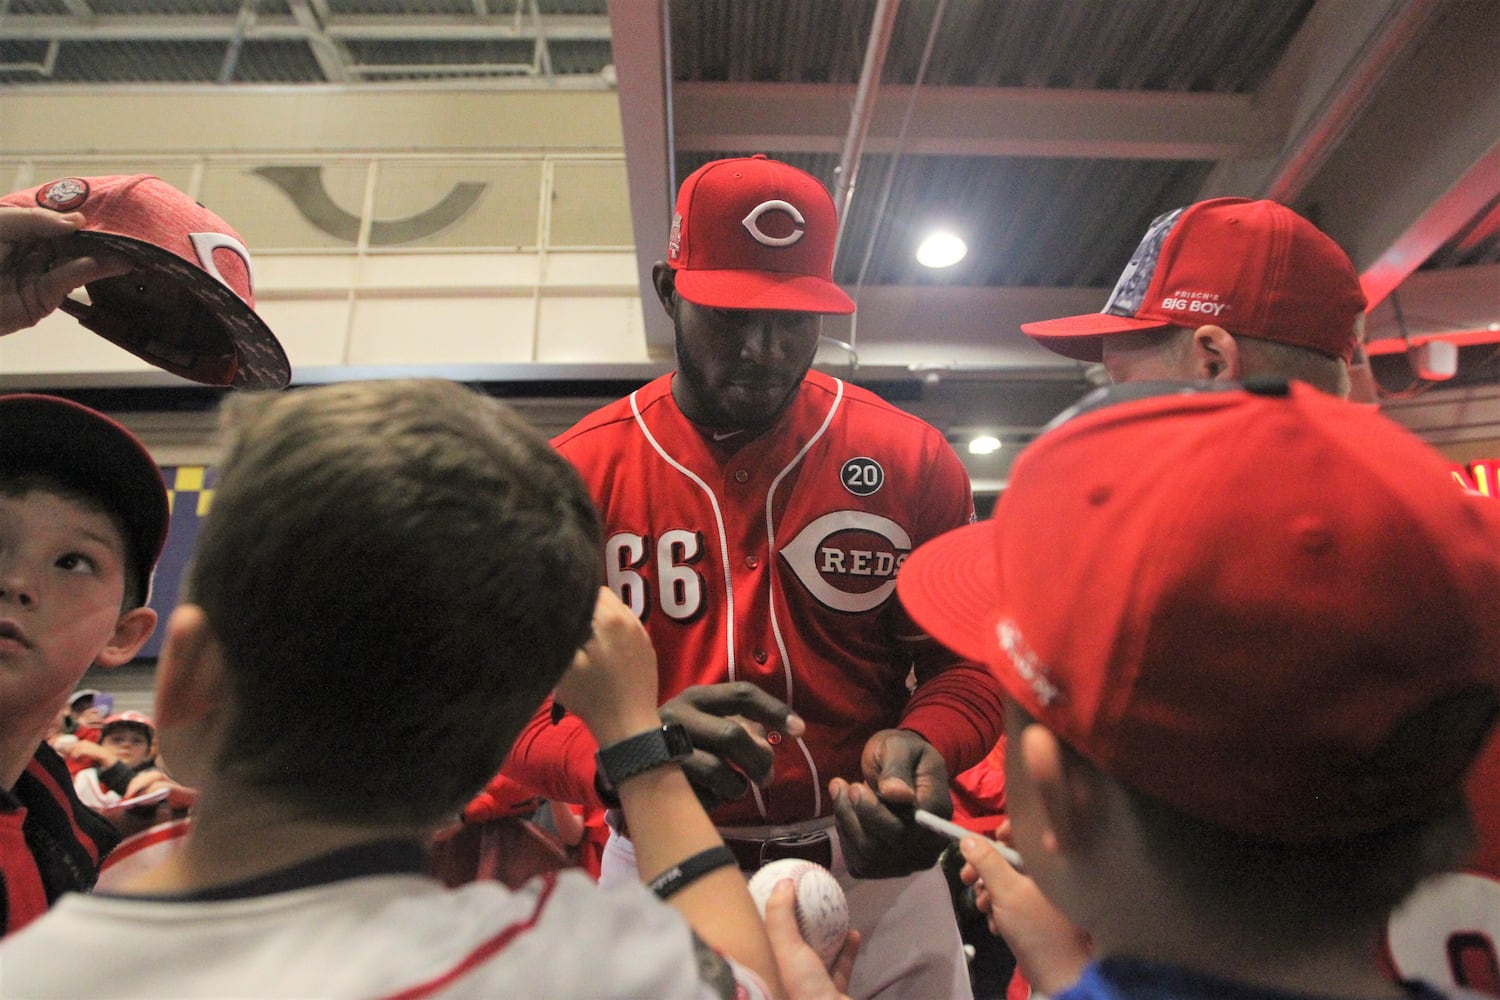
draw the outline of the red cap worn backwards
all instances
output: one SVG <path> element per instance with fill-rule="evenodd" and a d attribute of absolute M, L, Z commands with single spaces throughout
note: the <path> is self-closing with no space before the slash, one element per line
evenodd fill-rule
<path fill-rule="evenodd" d="M 1211 824 L 1257 839 L 1286 843 L 1346 837 L 1429 816 L 1459 799 L 1464 774 L 1500 706 L 1500 504 L 1454 489 L 1446 460 L 1387 418 L 1295 383 L 1244 391 L 1180 394 L 1122 402 L 1085 413 L 1044 434 L 1019 458 L 993 519 L 942 535 L 911 553 L 898 578 L 898 593 L 916 622 L 939 641 L 993 669 L 1009 697 L 1086 758 L 1128 787 Z"/>
<path fill-rule="evenodd" d="M 85 221 L 75 234 L 55 242 L 61 256 L 110 255 L 128 259 L 134 268 L 129 274 L 88 284 L 90 304 L 69 298 L 61 306 L 90 330 L 155 366 L 203 384 L 251 389 L 281 389 L 289 383 L 292 370 L 282 347 L 256 310 L 249 252 L 235 231 L 225 221 L 158 177 L 138 175 L 64 178 L 1 197 L 0 205 L 42 208 L 82 214 Z"/>
<path fill-rule="evenodd" d="M 816 178 L 794 167 L 761 155 L 712 161 L 692 173 L 680 186 L 669 242 L 668 263 L 675 271 L 676 290 L 691 302 L 712 308 L 852 314 L 855 303 L 831 280 L 838 232 L 836 214 L 830 194 Z"/>
<path fill-rule="evenodd" d="M 1101 362 L 1103 336 L 1175 326 L 1193 328 L 1212 323 L 1234 334 L 1304 347 L 1349 362 L 1356 346 L 1356 321 L 1367 303 L 1351 260 L 1333 240 L 1295 212 L 1272 201 L 1220 197 L 1173 210 L 1154 220 L 1121 276 L 1102 312 L 1022 324 L 1021 329 L 1051 351 L 1080 361 Z"/>

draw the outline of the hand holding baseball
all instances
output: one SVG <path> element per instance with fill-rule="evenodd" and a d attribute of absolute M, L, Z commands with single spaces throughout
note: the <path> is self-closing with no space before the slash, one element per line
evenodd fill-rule
<path fill-rule="evenodd" d="M 783 983 L 791 1000 L 849 1000 L 845 996 L 861 941 L 858 930 L 847 930 L 847 909 L 843 918 L 844 931 L 837 936 L 841 944 L 827 955 L 821 954 L 809 942 L 799 905 L 798 881 L 778 874 L 783 869 L 771 869 L 752 893 L 764 917 L 767 932 Z M 804 862 L 789 862 L 793 864 L 812 864 Z"/>

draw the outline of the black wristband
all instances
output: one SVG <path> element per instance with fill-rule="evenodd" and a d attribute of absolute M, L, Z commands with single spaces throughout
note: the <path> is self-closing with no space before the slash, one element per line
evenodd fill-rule
<path fill-rule="evenodd" d="M 700 852 L 669 868 L 651 880 L 647 885 L 659 898 L 665 900 L 702 876 L 724 867 L 738 864 L 737 859 L 727 847 L 721 844 Z"/>

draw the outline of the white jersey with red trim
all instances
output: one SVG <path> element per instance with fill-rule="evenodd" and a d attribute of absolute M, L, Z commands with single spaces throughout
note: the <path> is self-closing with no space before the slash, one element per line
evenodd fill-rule
<path fill-rule="evenodd" d="M 1399 977 L 1419 978 L 1446 988 L 1457 986 L 1500 999 L 1500 730 L 1492 732 L 1467 781 L 1468 802 L 1478 836 L 1478 851 L 1468 867 L 1426 879 L 1405 903 L 1393 912 L 1387 930 L 1387 953 Z"/>
<path fill-rule="evenodd" d="M 46 916 L 0 944 L 0 991 L 7 997 L 59 996 L 211 998 L 236 997 L 337 998 L 514 997 L 579 998 L 766 998 L 769 992 L 758 976 L 730 962 L 734 980 L 716 986 L 701 978 L 699 957 L 684 919 L 637 884 L 604 890 L 579 871 L 535 879 L 516 892 L 489 880 L 450 890 L 425 875 L 397 874 L 364 876 L 286 892 L 221 901 L 189 901 L 69 894 Z M 69 961 L 83 947 L 87 960 Z"/>
<path fill-rule="evenodd" d="M 796 398 L 773 426 L 762 433 L 707 431 L 689 422 L 672 399 L 670 373 L 591 415 L 553 441 L 581 472 L 603 519 L 607 582 L 642 618 L 658 653 L 664 702 L 690 685 L 749 680 L 790 705 L 809 725 L 803 738 L 783 743 L 781 733 L 767 734 L 777 751 L 773 786 L 714 812 L 720 825 L 796 822 L 832 812 L 825 789 L 832 776 L 861 781 L 860 755 L 867 739 L 881 729 L 901 726 L 919 732 L 943 754 L 953 774 L 982 758 L 999 737 L 999 688 L 985 669 L 954 657 L 911 625 L 894 594 L 896 573 L 912 548 L 974 518 L 967 471 L 939 431 L 865 390 L 810 371 Z M 573 742 L 561 755 L 580 779 L 593 776 L 592 744 L 561 727 L 537 721 L 518 744 L 518 753 L 533 758 L 525 774 L 545 769 L 560 740 Z"/>

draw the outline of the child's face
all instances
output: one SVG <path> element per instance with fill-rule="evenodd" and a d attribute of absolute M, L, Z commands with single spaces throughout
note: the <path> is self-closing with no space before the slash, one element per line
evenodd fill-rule
<path fill-rule="evenodd" d="M 115 752 L 121 762 L 132 768 L 149 759 L 151 744 L 147 736 L 134 726 L 121 725 L 113 728 L 102 737 L 101 745 Z"/>
<path fill-rule="evenodd" d="M 122 616 L 125 581 L 126 545 L 111 517 L 75 501 L 43 490 L 33 490 L 19 497 L 0 495 L 0 722 L 6 729 L 31 724 L 40 735 L 48 720 L 114 635 Z"/>

